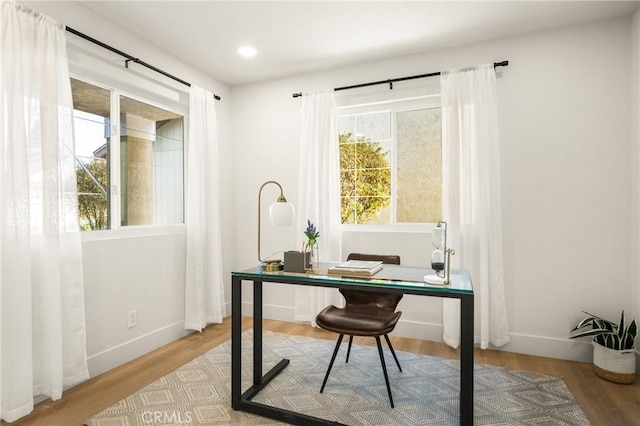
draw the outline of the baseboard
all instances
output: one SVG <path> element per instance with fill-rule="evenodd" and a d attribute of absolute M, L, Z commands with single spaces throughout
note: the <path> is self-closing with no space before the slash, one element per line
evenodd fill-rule
<path fill-rule="evenodd" d="M 500 348 L 490 347 L 492 349 L 552 358 L 586 362 L 592 362 L 592 347 L 590 341 L 578 341 L 565 338 L 557 338 L 517 333 L 508 333 L 512 342 Z M 401 319 L 392 334 L 396 336 L 442 342 L 442 324 L 430 323 Z M 263 317 L 288 322 L 293 322 L 293 307 L 269 304 L 263 304 Z M 252 302 L 243 302 L 243 315 L 251 317 L 253 310 Z M 640 358 L 640 352 L 636 351 L 636 356 Z M 635 364 L 640 368 L 640 361 Z M 227 312 L 232 312 L 229 306 Z"/>
<path fill-rule="evenodd" d="M 442 342 L 442 338 L 443 328 L 442 324 L 427 323 L 418 321 L 404 320 L 401 318 L 395 328 L 391 335 L 397 336 L 438 342 Z"/>
<path fill-rule="evenodd" d="M 519 353 L 538 356 L 576 361 L 588 362 L 592 362 L 592 346 L 590 341 L 578 341 L 567 339 L 563 339 L 517 333 L 509 333 L 510 343 L 499 348 L 491 346 L 488 348 L 508 352 Z M 393 334 L 399 336 L 433 341 L 442 342 L 442 336 L 443 328 L 442 324 L 424 323 L 412 321 L 406 321 L 400 320 Z M 476 346 L 479 346 L 479 336 L 475 336 Z"/>
<path fill-rule="evenodd" d="M 442 329 L 442 324 L 435 324 L 411 321 L 401 319 L 397 325 L 392 335 L 411 338 L 436 341 L 441 341 Z M 289 306 L 285 306 L 269 304 L 263 304 L 263 318 L 278 320 L 288 322 L 296 322 L 294 319 L 294 309 Z M 252 316 L 253 310 L 253 304 L 250 302 L 243 302 L 243 315 L 248 316 Z"/>
<path fill-rule="evenodd" d="M 270 319 L 278 320 L 288 322 L 294 322 L 294 308 L 290 306 L 275 305 L 269 304 L 263 304 L 263 318 Z M 242 302 L 242 308 L 243 316 L 253 316 L 253 302 Z M 232 312 L 230 310 L 226 312 Z"/>
<path fill-rule="evenodd" d="M 179 321 L 148 333 L 88 357 L 88 366 L 91 379 L 92 378 L 152 351 L 162 346 L 178 339 L 184 336 L 188 333 L 184 328 L 184 321 Z"/>
<path fill-rule="evenodd" d="M 494 348 L 494 349 L 517 353 L 553 358 L 584 362 L 592 362 L 592 354 L 593 350 L 591 341 L 579 341 L 566 338 L 557 338 L 516 333 L 509 333 L 511 342 L 501 348 Z"/>

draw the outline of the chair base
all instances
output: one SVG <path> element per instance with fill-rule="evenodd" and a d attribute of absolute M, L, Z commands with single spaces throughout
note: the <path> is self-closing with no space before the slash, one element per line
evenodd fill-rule
<path fill-rule="evenodd" d="M 384 376 L 390 402 L 391 408 L 394 408 L 394 404 L 385 362 L 383 350 L 379 336 L 373 336 L 375 337 L 379 355 Z M 322 394 L 325 387 L 336 357 L 345 334 L 340 334 L 337 340 L 336 345 L 323 382 L 320 391 Z M 401 366 L 388 336 L 385 334 L 384 336 L 400 372 L 402 372 Z M 346 359 L 346 363 L 348 363 L 353 338 L 353 335 L 350 334 Z"/>

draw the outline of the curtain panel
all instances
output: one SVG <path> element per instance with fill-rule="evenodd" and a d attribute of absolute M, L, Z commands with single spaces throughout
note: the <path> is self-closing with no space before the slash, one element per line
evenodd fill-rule
<path fill-rule="evenodd" d="M 333 91 L 308 94 L 302 97 L 302 108 L 299 186 L 296 226 L 297 246 L 301 246 L 305 239 L 304 232 L 308 219 L 313 223 L 320 234 L 318 241 L 320 261 L 341 260 L 341 230 L 338 138 L 335 129 L 336 111 Z M 318 312 L 328 305 L 340 303 L 341 297 L 335 289 L 306 286 L 295 286 L 294 321 L 309 322 L 315 326 L 315 318 Z"/>
<path fill-rule="evenodd" d="M 469 270 L 474 288 L 476 313 L 476 341 L 484 350 L 488 345 L 503 346 L 509 342 L 504 289 L 501 218 L 500 167 L 496 78 L 493 64 L 443 72 L 441 76 L 443 155 L 444 218 L 448 222 L 450 246 L 457 252 L 451 259 L 452 267 L 463 267 Z M 445 300 L 443 306 L 444 342 L 453 347 L 459 346 L 459 301 Z"/>
<path fill-rule="evenodd" d="M 187 143 L 186 214 L 186 230 L 187 238 L 186 261 L 185 314 L 185 329 L 201 331 L 207 324 L 221 323 L 226 315 L 224 300 L 220 207 L 219 152 L 214 94 L 196 86 L 192 85 L 190 89 L 189 134 Z"/>
<path fill-rule="evenodd" d="M 1 14 L 0 79 L 0 385 L 0 418 L 10 422 L 29 414 L 33 408 L 35 394 L 56 400 L 61 398 L 63 389 L 88 379 L 82 262 L 73 135 L 73 108 L 64 27 L 48 17 L 11 2 L 3 1 Z"/>

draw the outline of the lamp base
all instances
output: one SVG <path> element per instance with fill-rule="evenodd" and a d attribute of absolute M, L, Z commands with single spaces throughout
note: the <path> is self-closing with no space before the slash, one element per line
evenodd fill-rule
<path fill-rule="evenodd" d="M 281 271 L 284 269 L 284 265 L 281 260 L 277 259 L 278 260 L 270 260 L 260 263 L 259 267 L 259 271 L 264 272 L 274 272 Z"/>
<path fill-rule="evenodd" d="M 424 275 L 424 280 L 427 284 L 444 286 L 445 285 L 450 284 L 446 282 L 445 278 L 435 275 Z"/>

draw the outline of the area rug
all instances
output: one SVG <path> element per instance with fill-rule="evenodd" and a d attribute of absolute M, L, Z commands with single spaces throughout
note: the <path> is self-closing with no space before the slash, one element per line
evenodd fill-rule
<path fill-rule="evenodd" d="M 255 401 L 351 425 L 459 425 L 459 361 L 396 351 L 404 372 L 399 371 L 390 353 L 385 349 L 386 361 L 396 409 L 391 409 L 376 347 L 353 345 L 349 363 L 345 363 L 346 342 L 339 353 L 323 394 L 319 390 L 335 344 L 331 341 L 264 331 L 264 372 L 283 358 L 291 359 L 289 366 L 255 397 Z M 273 425 L 282 423 L 255 415 L 234 411 L 230 406 L 230 342 L 226 342 L 84 422 L 89 426 L 168 425 Z M 476 364 L 474 368 L 474 425 L 590 425 L 588 420 L 561 378 L 532 372 Z M 247 331 L 243 336 L 243 391 L 249 387 L 252 379 L 251 334 Z"/>

